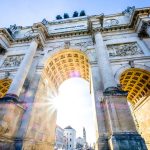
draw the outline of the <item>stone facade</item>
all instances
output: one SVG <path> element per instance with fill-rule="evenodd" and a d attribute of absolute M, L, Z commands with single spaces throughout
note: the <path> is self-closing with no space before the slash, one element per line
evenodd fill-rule
<path fill-rule="evenodd" d="M 63 81 L 71 77 L 81 77 L 91 83 L 90 89 L 92 97 L 96 129 L 96 150 L 102 150 L 137 149 L 143 150 L 150 149 L 150 122 L 149 111 L 150 103 L 149 99 L 150 95 L 150 43 L 150 27 L 149 23 L 150 19 L 150 7 L 137 9 L 133 7 L 129 7 L 121 13 L 107 16 L 103 15 L 89 16 L 80 17 L 58 20 L 50 22 L 47 21 L 35 23 L 30 27 L 24 27 L 12 25 L 8 29 L 4 28 L 0 28 L 0 91 L 1 95 L 0 104 L 0 149 L 24 149 L 31 150 L 54 149 L 56 120 L 57 113 L 52 104 L 52 98 L 58 94 L 58 88 Z M 135 92 L 134 85 L 139 85 L 139 80 L 142 85 L 138 91 L 139 97 L 138 101 L 134 98 Z M 11 80 L 10 84 L 5 92 L 2 90 L 6 87 L 5 80 Z M 127 92 L 131 94 L 131 101 L 134 100 L 133 106 L 127 99 Z M 137 78 L 134 81 L 130 80 L 126 80 L 122 77 L 125 71 L 127 79 L 134 79 L 135 74 Z M 128 69 L 133 69 L 132 78 Z M 125 91 L 122 89 L 128 89 Z"/>

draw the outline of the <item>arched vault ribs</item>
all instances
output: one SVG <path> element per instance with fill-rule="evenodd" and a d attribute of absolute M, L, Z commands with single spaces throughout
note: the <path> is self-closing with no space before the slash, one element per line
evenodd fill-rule
<path fill-rule="evenodd" d="M 146 71 L 142 69 L 134 68 L 130 68 L 132 69 L 127 69 L 126 71 L 121 74 L 120 81 L 121 86 L 122 84 L 122 88 L 124 91 L 128 91 L 128 97 L 127 97 L 130 102 L 133 106 L 143 99 L 144 99 L 149 96 L 150 96 L 150 72 Z"/>
<path fill-rule="evenodd" d="M 61 83 L 66 80 L 73 77 L 80 77 L 88 81 L 89 81 L 90 77 L 89 76 L 89 62 L 87 56 L 82 52 L 78 50 L 66 49 L 67 50 L 63 50 L 55 54 L 50 58 L 48 60 L 44 68 L 43 74 L 48 80 L 49 84 L 53 91 L 58 91 L 58 89 Z"/>

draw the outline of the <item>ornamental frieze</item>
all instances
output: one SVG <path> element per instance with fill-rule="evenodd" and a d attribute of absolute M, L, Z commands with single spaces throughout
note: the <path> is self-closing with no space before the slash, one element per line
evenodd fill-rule
<path fill-rule="evenodd" d="M 57 49 L 64 49 L 62 48 L 67 49 L 68 49 L 75 46 L 76 47 L 80 47 L 82 49 L 83 48 L 87 50 L 87 49 L 89 46 L 93 46 L 93 42 L 91 41 L 81 42 L 73 43 L 70 41 L 63 41 L 65 42 L 55 45 L 46 47 L 50 49 L 49 50 L 48 52 L 53 51 Z"/>
<path fill-rule="evenodd" d="M 130 42 L 132 43 L 127 43 L 117 44 L 107 45 L 108 53 L 109 53 L 109 57 L 115 57 L 119 56 L 117 57 L 126 56 L 131 56 L 136 55 L 143 54 L 143 52 L 139 46 L 137 42 Z"/>
<path fill-rule="evenodd" d="M 21 63 L 22 59 L 23 61 L 24 55 L 10 55 L 12 56 L 7 56 L 5 60 L 4 61 L 4 62 L 1 67 L 5 68 L 10 67 L 18 67 Z"/>
<path fill-rule="evenodd" d="M 107 19 L 109 20 L 105 20 L 104 23 L 104 27 L 109 27 L 114 26 L 119 24 L 119 21 L 116 19 Z"/>

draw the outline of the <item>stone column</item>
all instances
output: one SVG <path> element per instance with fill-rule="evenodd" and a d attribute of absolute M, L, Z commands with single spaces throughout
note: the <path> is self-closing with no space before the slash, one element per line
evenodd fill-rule
<path fill-rule="evenodd" d="M 105 149 L 116 150 L 125 149 L 129 150 L 134 149 L 147 150 L 145 143 L 141 136 L 138 133 L 135 127 L 135 125 L 126 99 L 127 93 L 117 88 L 117 84 L 115 81 L 110 62 L 109 63 L 109 58 L 105 44 L 104 44 L 102 36 L 100 32 L 96 32 L 95 35 L 96 49 L 98 61 L 98 63 L 100 70 L 101 79 L 104 87 L 104 91 L 102 96 L 99 95 L 98 97 L 100 100 L 99 105 L 102 107 L 96 107 L 96 111 L 98 118 L 98 123 L 99 127 L 98 129 L 100 139 L 99 140 L 99 148 L 100 150 Z M 107 136 L 105 138 L 101 136 L 102 134 Z M 107 142 L 102 142 L 106 138 Z"/>
<path fill-rule="evenodd" d="M 1 101 L 0 105 L 3 109 L 0 110 L 0 130 L 4 129 L 2 130 L 4 131 L 0 134 L 6 138 L 0 138 L 0 148 L 7 149 L 8 146 L 11 149 L 16 149 L 15 146 L 17 142 L 18 141 L 14 139 L 17 138 L 18 127 L 19 129 L 22 119 L 22 117 L 24 113 L 26 108 L 18 101 L 20 93 L 22 89 L 23 85 L 28 73 L 32 63 L 33 59 L 34 56 L 37 49 L 38 43 L 35 39 L 31 43 L 27 53 L 24 58 L 20 65 L 18 70 L 6 95 L 6 96 L 1 99 Z M 1 142 L 1 141 L 5 141 L 6 142 Z M 12 142 L 7 142 L 7 141 L 11 141 Z"/>
<path fill-rule="evenodd" d="M 108 54 L 107 53 L 107 49 L 105 45 L 104 44 L 102 36 L 100 32 L 96 32 L 95 35 L 96 49 L 98 61 L 99 66 L 102 79 L 103 85 L 104 85 L 104 89 L 105 91 L 109 89 L 110 88 L 112 88 L 117 87 L 117 83 L 115 81 L 111 66 L 109 60 Z"/>
<path fill-rule="evenodd" d="M 19 96 L 23 86 L 25 80 L 28 73 L 33 60 L 33 58 L 37 49 L 38 43 L 36 40 L 33 40 L 31 43 L 27 53 L 24 58 L 20 65 L 18 70 L 9 89 L 7 93 L 10 94 L 12 94 L 16 96 Z"/>
<path fill-rule="evenodd" d="M 97 65 L 91 64 L 90 74 L 91 74 L 90 84 L 91 90 L 92 104 L 94 116 L 95 127 L 96 133 L 96 145 L 95 149 L 98 150 L 108 150 L 108 140 L 106 134 L 107 136 L 107 130 L 105 117 L 104 110 L 105 109 L 103 103 L 100 101 L 102 93 L 103 93 L 102 82 L 99 74 L 100 74 L 99 66 Z"/>

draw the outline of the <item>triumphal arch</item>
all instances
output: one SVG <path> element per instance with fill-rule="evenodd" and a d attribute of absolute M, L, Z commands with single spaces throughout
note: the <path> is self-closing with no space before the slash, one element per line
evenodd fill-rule
<path fill-rule="evenodd" d="M 46 150 L 54 148 L 55 132 L 57 112 L 51 100 L 58 94 L 58 89 L 62 82 L 72 77 L 81 77 L 90 83 L 90 90 L 92 98 L 95 119 L 96 147 L 97 150 L 143 150 L 150 149 L 150 8 L 143 8 L 137 9 L 134 7 L 129 7 L 121 13 L 110 15 L 106 15 L 102 14 L 93 16 L 86 16 L 63 19 L 52 21 L 48 21 L 45 19 L 41 22 L 25 27 L 12 25 L 8 28 L 0 28 L 0 149 L 4 150 L 8 149 L 38 150 Z"/>

